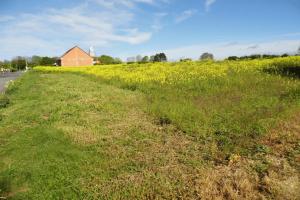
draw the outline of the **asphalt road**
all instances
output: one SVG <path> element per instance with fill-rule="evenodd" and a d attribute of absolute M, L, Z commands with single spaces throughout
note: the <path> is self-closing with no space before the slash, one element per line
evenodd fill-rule
<path fill-rule="evenodd" d="M 14 80 L 20 76 L 23 72 L 6 72 L 4 73 L 0 72 L 0 93 L 2 93 L 4 91 L 6 83 L 12 80 Z"/>

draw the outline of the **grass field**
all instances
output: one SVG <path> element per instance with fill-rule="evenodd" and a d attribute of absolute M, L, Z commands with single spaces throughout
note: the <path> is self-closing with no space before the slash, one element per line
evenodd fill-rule
<path fill-rule="evenodd" d="M 300 56 L 276 59 L 247 61 L 201 62 L 120 65 L 74 68 L 37 67 L 13 83 L 0 98 L 0 197 L 12 199 L 299 199 L 300 147 Z"/>

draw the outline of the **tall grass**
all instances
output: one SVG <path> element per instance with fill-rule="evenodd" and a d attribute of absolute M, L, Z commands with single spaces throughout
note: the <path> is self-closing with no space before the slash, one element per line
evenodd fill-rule
<path fill-rule="evenodd" d="M 248 155 L 255 151 L 256 141 L 275 125 L 278 120 L 286 116 L 295 109 L 299 107 L 299 100 L 298 96 L 300 84 L 298 80 L 269 74 L 264 72 L 277 71 L 279 75 L 284 67 L 294 68 L 299 71 L 300 57 L 289 57 L 287 58 L 264 59 L 245 61 L 201 62 L 169 63 L 140 64 L 77 68 L 63 67 L 59 68 L 45 67 L 38 67 L 34 70 L 50 72 L 70 72 L 94 75 L 109 83 L 124 89 L 141 91 L 147 96 L 148 104 L 146 111 L 157 118 L 158 124 L 172 124 L 185 133 L 196 138 L 204 143 L 208 140 L 214 141 L 210 144 L 217 144 L 219 153 L 208 152 L 209 156 L 204 156 L 214 160 L 224 160 L 233 153 Z"/>

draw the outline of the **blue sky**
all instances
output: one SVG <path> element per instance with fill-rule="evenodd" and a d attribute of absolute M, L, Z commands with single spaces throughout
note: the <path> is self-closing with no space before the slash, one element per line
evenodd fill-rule
<path fill-rule="evenodd" d="M 300 45 L 300 0 L 294 0 L 72 0 L 50 0 L 46 1 L 36 0 L 0 0 L 0 60 L 9 59 L 15 56 L 25 56 L 38 55 L 59 56 L 72 46 L 77 45 L 86 50 L 93 45 L 97 55 L 107 54 L 124 59 L 131 56 L 142 55 L 149 55 L 164 51 L 172 61 L 183 57 L 196 59 L 204 52 L 211 52 L 218 58 L 223 58 L 232 55 L 243 55 L 257 53 L 294 53 Z"/>

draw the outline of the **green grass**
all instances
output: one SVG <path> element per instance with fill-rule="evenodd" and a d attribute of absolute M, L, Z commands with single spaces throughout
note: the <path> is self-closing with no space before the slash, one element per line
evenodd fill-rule
<path fill-rule="evenodd" d="M 203 81 L 190 88 L 186 85 L 167 86 L 163 87 L 153 84 L 129 86 L 121 81 L 109 81 L 88 75 L 69 73 L 53 73 L 30 71 L 9 87 L 5 95 L 1 97 L 0 124 L 0 196 L 12 199 L 191 199 L 199 198 L 208 199 L 229 197 L 233 199 L 254 199 L 263 196 L 267 198 L 288 198 L 293 196 L 293 190 L 286 191 L 279 180 L 298 182 L 288 178 L 292 175 L 298 178 L 297 153 L 299 149 L 299 133 L 296 125 L 291 125 L 300 121 L 292 119 L 294 115 L 298 116 L 300 103 L 299 94 L 300 80 L 262 73 L 232 73 L 229 77 Z M 277 158 L 287 165 L 278 176 L 267 175 L 277 167 L 272 158 Z M 289 150 L 265 142 L 269 136 L 275 141 L 279 135 L 282 142 Z M 285 122 L 290 124 L 289 135 L 286 130 L 278 132 L 280 124 Z M 266 176 L 271 181 L 265 182 Z"/>
<path fill-rule="evenodd" d="M 6 110 L 1 110 L 4 118 L 1 122 L 0 134 L 1 138 L 1 179 L 2 195 L 12 196 L 16 199 L 53 199 L 57 198 L 70 199 L 100 197 L 123 197 L 130 196 L 134 193 L 142 195 L 151 192 L 150 190 L 164 191 L 165 177 L 156 176 L 147 170 L 152 167 L 156 168 L 171 164 L 166 156 L 174 150 L 165 149 L 163 153 L 151 154 L 166 144 L 164 140 L 168 140 L 167 143 L 181 136 L 166 132 L 162 135 L 155 125 L 151 123 L 139 107 L 144 106 L 145 102 L 142 94 L 105 85 L 98 81 L 84 76 L 68 74 L 43 74 L 32 72 L 27 74 L 12 87 L 7 92 L 11 100 L 10 105 Z M 128 183 L 127 176 L 138 179 L 144 175 L 147 181 L 136 190 L 136 183 Z M 120 190 L 119 193 L 114 191 L 118 186 Z"/>

